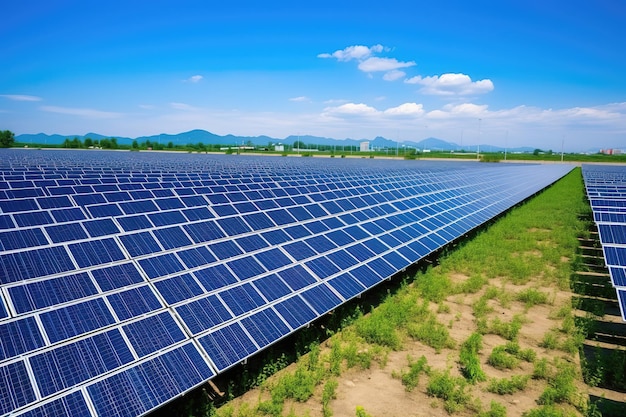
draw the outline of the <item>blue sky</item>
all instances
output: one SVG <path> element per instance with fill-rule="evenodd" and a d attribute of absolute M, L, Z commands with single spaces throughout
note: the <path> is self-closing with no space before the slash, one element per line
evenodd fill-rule
<path fill-rule="evenodd" d="M 372 139 L 379 135 L 401 141 L 435 137 L 465 145 L 529 146 L 560 151 L 563 142 L 566 151 L 582 151 L 592 148 L 626 148 L 626 5 L 622 0 L 462 1 L 423 2 L 390 0 L 383 2 L 330 1 L 296 2 L 233 0 L 227 3 L 203 1 L 57 1 L 3 2 L 0 9 L 4 21 L 0 28 L 0 127 L 17 133 L 82 134 L 89 132 L 129 137 L 203 129 L 222 135 L 267 136 L 311 135 L 338 138 Z"/>

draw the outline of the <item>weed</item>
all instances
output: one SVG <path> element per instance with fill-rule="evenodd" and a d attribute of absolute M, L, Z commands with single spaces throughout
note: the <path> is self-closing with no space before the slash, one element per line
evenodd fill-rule
<path fill-rule="evenodd" d="M 473 294 L 479 292 L 488 282 L 487 278 L 481 274 L 472 274 L 467 280 L 460 284 L 459 283 L 453 292 L 457 292 L 469 294 Z"/>
<path fill-rule="evenodd" d="M 499 395 L 512 394 L 518 391 L 521 391 L 525 389 L 529 380 L 529 376 L 525 375 L 515 375 L 510 378 L 506 378 L 498 379 L 497 378 L 491 379 L 489 384 L 487 388 L 488 391 Z"/>
<path fill-rule="evenodd" d="M 536 361 L 534 364 L 533 374 L 532 375 L 533 379 L 548 379 L 550 370 L 548 362 L 546 358 L 542 358 L 542 359 Z"/>
<path fill-rule="evenodd" d="M 448 329 L 443 324 L 439 323 L 433 315 L 430 315 L 427 320 L 418 324 L 418 323 L 413 324 L 408 327 L 408 334 L 413 338 L 420 341 L 433 348 L 434 348 L 438 354 L 443 348 L 454 348 L 455 344 L 454 340 L 450 337 Z"/>
<path fill-rule="evenodd" d="M 487 363 L 494 367 L 498 369 L 513 369 L 519 364 L 519 360 L 513 355 L 507 352 L 505 346 L 498 346 L 494 348 L 487 361 Z"/>
<path fill-rule="evenodd" d="M 558 403 L 568 403 L 572 404 L 574 402 L 576 391 L 575 382 L 576 370 L 573 364 L 562 361 L 556 363 L 557 370 L 555 375 L 548 380 L 549 385 L 540 396 L 538 403 L 548 405 Z"/>
<path fill-rule="evenodd" d="M 503 322 L 498 317 L 494 318 L 494 319 L 489 327 L 488 332 L 489 333 L 498 335 L 508 340 L 512 340 L 516 339 L 518 335 L 524 321 L 523 317 L 519 315 L 515 315 L 510 322 Z"/>
<path fill-rule="evenodd" d="M 331 342 L 331 348 L 329 360 L 329 371 L 331 375 L 338 376 L 341 374 L 341 367 L 343 359 L 342 349 L 341 347 L 341 343 L 337 337 Z"/>
<path fill-rule="evenodd" d="M 362 406 L 356 406 L 356 417 L 373 417 L 369 414 L 368 414 Z"/>
<path fill-rule="evenodd" d="M 490 409 L 487 411 L 480 412 L 477 417 L 506 417 L 506 407 L 499 403 L 495 401 L 491 401 L 490 405 Z"/>
<path fill-rule="evenodd" d="M 576 414 L 556 407 L 552 405 L 544 405 L 544 406 L 529 411 L 523 414 L 523 417 L 575 417 Z"/>
<path fill-rule="evenodd" d="M 462 378 L 454 377 L 450 375 L 449 370 L 444 371 L 446 372 L 438 371 L 432 372 L 431 377 L 427 386 L 427 395 L 439 398 L 444 400 L 444 409 L 449 413 L 453 413 L 462 410 L 470 400 L 470 395 L 465 391 L 467 382 Z"/>
<path fill-rule="evenodd" d="M 334 379 L 329 379 L 325 384 L 323 388 L 322 397 L 322 409 L 324 417 L 331 417 L 333 413 L 329 405 L 331 400 L 336 398 L 336 390 L 338 386 L 338 382 Z"/>
<path fill-rule="evenodd" d="M 482 335 L 478 333 L 473 333 L 463 344 L 461 347 L 459 364 L 461 365 L 461 372 L 466 379 L 473 384 L 477 382 L 486 380 L 486 376 L 481 367 L 478 353 L 482 348 Z"/>
<path fill-rule="evenodd" d="M 409 368 L 409 372 L 402 372 L 398 375 L 393 375 L 399 377 L 405 387 L 406 391 L 411 391 L 417 386 L 419 382 L 419 378 L 422 373 L 429 373 L 429 368 L 425 356 L 421 356 L 417 362 L 413 362 L 412 358 L 408 356 Z"/>
<path fill-rule="evenodd" d="M 545 333 L 543 338 L 539 346 L 547 349 L 551 349 L 553 350 L 558 348 L 559 344 L 558 338 L 554 331 L 553 330 L 549 330 L 549 331 Z"/>
<path fill-rule="evenodd" d="M 517 293 L 515 297 L 517 301 L 523 302 L 527 308 L 537 305 L 542 304 L 548 304 L 548 294 L 540 291 L 534 288 L 529 288 Z"/>

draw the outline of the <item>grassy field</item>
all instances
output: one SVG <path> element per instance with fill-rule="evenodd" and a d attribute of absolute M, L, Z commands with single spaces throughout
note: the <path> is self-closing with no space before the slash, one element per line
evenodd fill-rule
<path fill-rule="evenodd" d="M 585 337 L 584 331 L 575 322 L 571 300 L 570 277 L 576 265 L 577 237 L 586 235 L 589 225 L 582 219 L 590 211 L 585 199 L 580 169 L 576 169 L 553 186 L 483 229 L 472 238 L 443 253 L 436 264 L 404 278 L 376 307 L 371 308 L 355 303 L 343 317 L 334 319 L 338 324 L 304 349 L 297 346 L 292 350 L 303 353 L 293 362 L 284 355 L 276 355 L 252 378 L 246 375 L 247 393 L 235 396 L 230 390 L 230 400 L 217 408 L 211 402 L 191 401 L 183 411 L 188 416 L 252 417 L 257 416 L 419 416 L 474 415 L 483 417 L 514 416 L 598 416 L 599 412 L 589 404 L 577 354 Z"/>

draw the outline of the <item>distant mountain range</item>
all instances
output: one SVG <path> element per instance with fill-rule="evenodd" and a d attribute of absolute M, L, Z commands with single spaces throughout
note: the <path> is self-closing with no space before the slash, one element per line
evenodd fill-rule
<path fill-rule="evenodd" d="M 267 136 L 242 136 L 228 135 L 222 136 L 203 130 L 193 130 L 177 134 L 164 134 L 132 138 L 115 136 L 119 145 L 129 145 L 135 140 L 140 143 L 147 141 L 166 144 L 170 142 L 179 145 L 202 143 L 206 145 L 240 145 L 251 144 L 255 146 L 266 146 L 270 144 L 285 144 L 292 145 L 295 141 L 300 141 L 310 146 L 320 145 L 333 146 L 357 146 L 364 141 L 370 142 L 370 147 L 376 149 L 395 149 L 404 147 L 435 151 L 476 151 L 477 147 L 475 144 L 462 146 L 433 137 L 426 138 L 418 142 L 410 141 L 400 142 L 382 137 L 377 137 L 372 140 L 366 139 L 337 139 L 307 135 L 299 136 L 292 135 L 285 138 L 274 138 Z M 88 133 L 84 135 L 63 135 L 38 133 L 40 134 L 20 134 L 15 137 L 16 142 L 27 144 L 61 144 L 67 139 L 79 138 L 82 142 L 87 138 L 94 140 L 99 140 L 113 137 L 94 133 Z M 481 143 L 480 150 L 487 152 L 503 152 L 504 148 Z M 507 152 L 533 152 L 534 148 L 529 147 L 508 148 Z"/>

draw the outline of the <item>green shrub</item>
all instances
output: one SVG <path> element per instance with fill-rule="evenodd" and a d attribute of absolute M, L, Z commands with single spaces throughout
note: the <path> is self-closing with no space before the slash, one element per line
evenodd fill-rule
<path fill-rule="evenodd" d="M 506 407 L 499 403 L 495 401 L 491 401 L 490 405 L 490 409 L 487 411 L 480 412 L 477 417 L 506 417 Z"/>
<path fill-rule="evenodd" d="M 562 362 L 557 363 L 557 369 L 556 373 L 548 382 L 549 386 L 544 391 L 539 398 L 538 403 L 548 405 L 556 403 L 573 403 L 576 392 L 575 380 L 576 376 L 576 369 L 573 364 L 561 361 Z"/>
<path fill-rule="evenodd" d="M 494 319 L 489 327 L 488 333 L 495 334 L 500 336 L 508 340 L 512 340 L 516 339 L 518 335 L 524 321 L 523 316 L 515 315 L 510 322 L 503 322 L 497 317 Z"/>
<path fill-rule="evenodd" d="M 460 358 L 461 372 L 465 378 L 473 384 L 476 382 L 486 380 L 486 375 L 482 369 L 478 355 L 478 353 L 482 348 L 482 335 L 478 333 L 474 333 L 461 345 Z"/>
<path fill-rule="evenodd" d="M 356 406 L 356 417 L 372 417 L 371 415 L 366 412 L 362 406 Z M 343 155 L 342 156 L 343 158 Z"/>
<path fill-rule="evenodd" d="M 510 378 L 506 378 L 498 379 L 497 378 L 491 379 L 489 384 L 487 388 L 488 391 L 499 395 L 512 394 L 518 391 L 521 391 L 525 389 L 529 380 L 529 376 L 525 375 L 515 375 Z"/>
<path fill-rule="evenodd" d="M 533 379 L 548 379 L 549 375 L 549 371 L 550 371 L 548 362 L 546 358 L 542 358 L 542 359 L 536 361 L 534 364 L 533 374 L 532 375 Z"/>
<path fill-rule="evenodd" d="M 545 405 L 539 408 L 531 410 L 523 414 L 523 417 L 575 417 L 577 414 L 558 408 L 552 405 Z"/>
<path fill-rule="evenodd" d="M 462 410 L 472 397 L 465 391 L 467 384 L 464 379 L 451 376 L 448 369 L 444 372 L 438 371 L 432 372 L 427 388 L 427 395 L 439 398 L 444 400 L 444 408 L 447 412 L 452 413 Z"/>
<path fill-rule="evenodd" d="M 487 361 L 487 363 L 494 367 L 498 369 L 513 369 L 519 364 L 519 360 L 513 355 L 507 352 L 505 346 L 498 346 L 494 348 Z"/>
<path fill-rule="evenodd" d="M 430 315 L 427 320 L 420 323 L 411 324 L 408 328 L 408 334 L 413 338 L 420 341 L 433 348 L 434 348 L 438 354 L 443 348 L 454 348 L 455 344 L 453 339 L 451 339 L 448 329 L 443 324 L 439 323 L 433 315 Z"/>
<path fill-rule="evenodd" d="M 516 299 L 521 302 L 525 303 L 526 307 L 531 307 L 540 304 L 548 304 L 548 294 L 540 291 L 534 288 L 529 288 L 516 294 Z"/>
<path fill-rule="evenodd" d="M 400 376 L 402 383 L 405 387 L 406 391 L 411 391 L 417 386 L 419 382 L 419 378 L 421 374 L 429 372 L 429 368 L 425 356 L 421 356 L 417 362 L 413 362 L 409 356 L 409 372 L 402 372 Z"/>
<path fill-rule="evenodd" d="M 329 405 L 331 400 L 336 398 L 336 390 L 338 386 L 338 382 L 334 379 L 330 379 L 332 380 L 328 380 L 324 386 L 322 394 L 322 409 L 324 417 L 331 417 L 333 413 Z"/>

